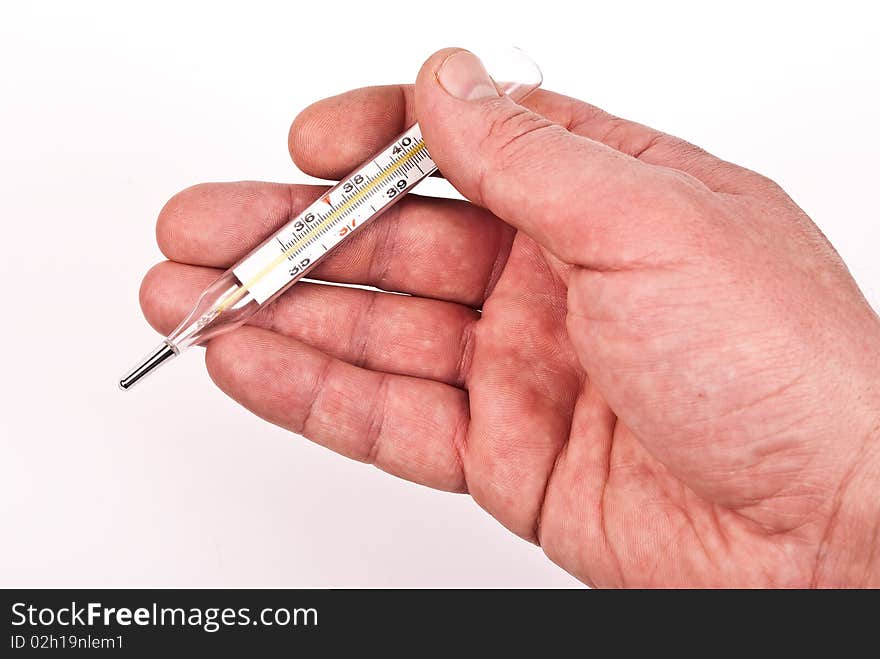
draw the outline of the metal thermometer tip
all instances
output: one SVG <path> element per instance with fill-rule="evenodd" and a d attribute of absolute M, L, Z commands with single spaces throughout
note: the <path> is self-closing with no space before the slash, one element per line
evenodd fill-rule
<path fill-rule="evenodd" d="M 170 359 L 177 355 L 177 351 L 167 342 L 163 342 L 122 378 L 119 382 L 120 389 L 127 390 L 151 372 Z"/>

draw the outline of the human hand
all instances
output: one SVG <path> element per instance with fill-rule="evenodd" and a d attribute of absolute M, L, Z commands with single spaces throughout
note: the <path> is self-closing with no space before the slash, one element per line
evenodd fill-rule
<path fill-rule="evenodd" d="M 207 368 L 220 388 L 258 415 L 346 455 L 432 487 L 468 493 L 507 528 L 541 545 L 550 558 L 587 583 L 603 586 L 879 585 L 880 481 L 880 324 L 838 256 L 807 216 L 772 182 L 673 138 L 557 94 L 536 91 L 521 108 L 493 91 L 475 57 L 450 49 L 431 56 L 414 86 L 369 87 L 319 102 L 304 111 L 290 128 L 290 153 L 301 170 L 321 178 L 339 178 L 418 117 L 431 154 L 448 180 L 472 203 L 411 195 L 328 257 L 312 276 L 328 281 L 365 284 L 411 296 L 301 282 L 239 330 L 209 342 Z M 149 271 L 141 290 L 142 307 L 152 326 L 167 334 L 188 311 L 201 289 L 321 193 L 317 186 L 236 183 L 199 185 L 175 196 L 160 214 L 156 236 L 168 260 Z"/>

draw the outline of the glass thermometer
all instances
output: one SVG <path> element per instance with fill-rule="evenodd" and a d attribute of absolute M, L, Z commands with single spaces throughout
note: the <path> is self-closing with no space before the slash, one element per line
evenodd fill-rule
<path fill-rule="evenodd" d="M 427 150 L 418 124 L 414 124 L 325 193 L 216 280 L 202 293 L 192 311 L 171 334 L 120 380 L 120 388 L 127 390 L 158 367 L 192 346 L 204 344 L 213 337 L 239 327 L 263 306 L 269 304 L 307 274 L 330 252 L 397 202 L 416 185 L 438 170 Z M 542 78 L 538 67 L 520 51 L 514 50 L 493 66 L 491 59 L 485 61 L 489 71 L 495 73 L 498 86 L 514 100 L 519 101 L 540 85 Z"/>

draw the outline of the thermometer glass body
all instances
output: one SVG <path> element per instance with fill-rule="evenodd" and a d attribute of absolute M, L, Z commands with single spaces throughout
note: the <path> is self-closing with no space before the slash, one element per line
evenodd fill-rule
<path fill-rule="evenodd" d="M 210 285 L 201 295 L 192 311 L 162 343 L 120 380 L 120 388 L 128 389 L 154 369 L 193 345 L 202 345 L 213 337 L 239 327 L 264 305 L 269 304 L 312 270 L 332 250 L 396 203 L 416 185 L 438 170 L 426 147 L 419 127 L 416 123 L 326 192 Z M 541 84 L 541 75 L 536 65 L 518 50 L 507 55 L 498 65 L 497 85 L 514 100 L 519 101 Z M 491 73 L 497 71 L 489 60 L 486 66 Z"/>

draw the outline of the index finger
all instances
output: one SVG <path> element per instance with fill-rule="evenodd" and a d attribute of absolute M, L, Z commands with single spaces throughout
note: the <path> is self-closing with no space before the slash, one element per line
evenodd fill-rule
<path fill-rule="evenodd" d="M 294 162 L 304 173 L 321 178 L 338 180 L 417 121 L 413 99 L 414 85 L 385 85 L 357 89 L 316 102 L 305 109 L 293 120 L 288 137 L 288 148 Z M 588 103 L 554 92 L 538 89 L 527 97 L 521 104 L 575 134 L 591 139 L 650 164 L 676 169 L 695 177 L 713 190 L 735 192 L 753 184 L 758 177 L 753 172 L 724 161 L 683 140 L 635 122 L 622 119 Z"/>

